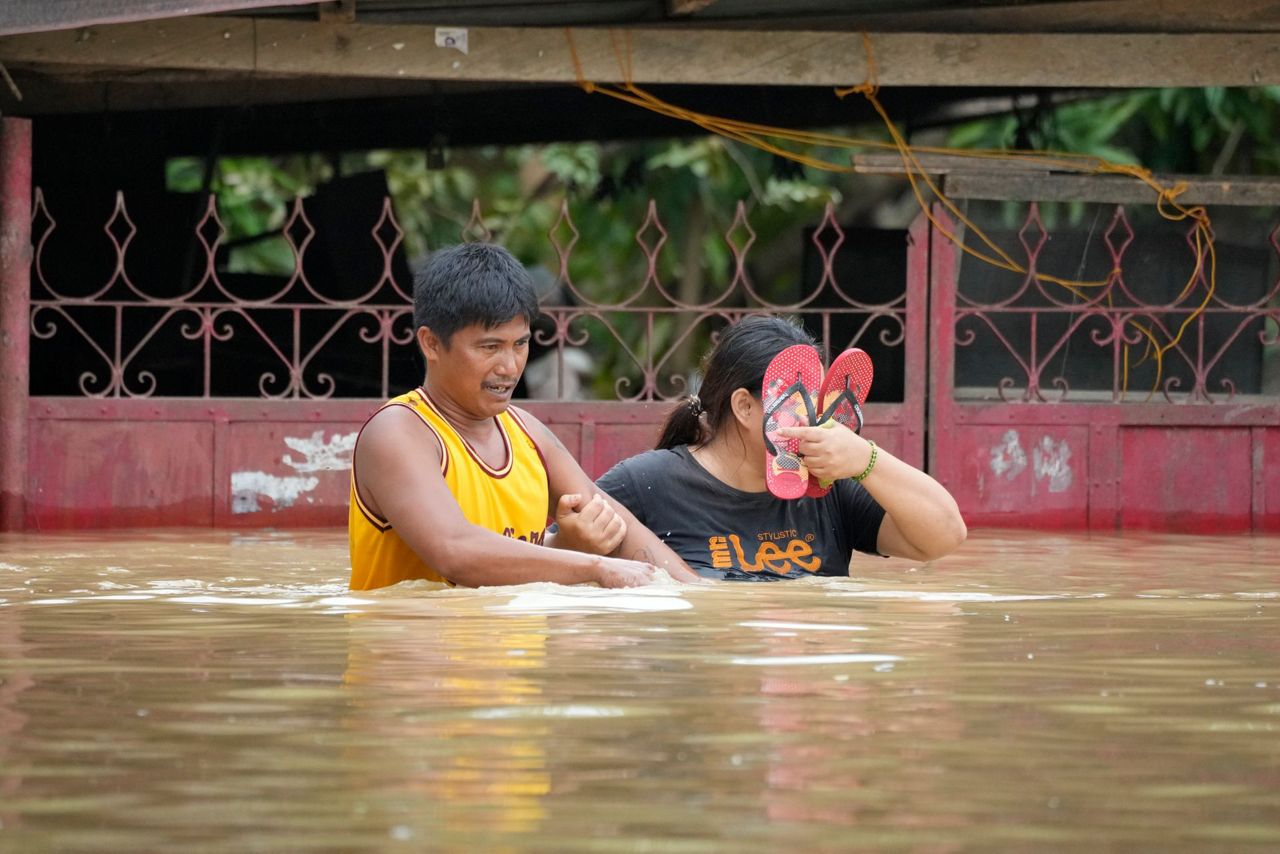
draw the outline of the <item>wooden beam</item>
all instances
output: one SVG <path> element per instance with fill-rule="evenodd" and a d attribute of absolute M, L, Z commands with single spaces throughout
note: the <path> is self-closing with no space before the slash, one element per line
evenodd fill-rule
<path fill-rule="evenodd" d="M 1157 196 L 1151 188 L 1134 179 L 1125 176 L 1103 175 L 986 173 L 977 171 L 953 171 L 945 177 L 944 192 L 953 199 L 1012 201 L 1063 201 L 1114 204 L 1155 204 Z M 1185 181 L 1187 188 L 1177 199 L 1182 204 L 1274 207 L 1280 204 L 1280 178 L 1248 176 L 1157 176 L 1162 184 L 1170 185 Z"/>
<path fill-rule="evenodd" d="M 151 68 L 231 70 L 304 76 L 574 83 L 574 65 L 564 30 L 540 28 L 470 28 L 468 53 L 436 45 L 436 28 L 430 26 L 351 24 L 265 19 L 195 17 L 0 38 L 0 63 L 68 66 L 114 66 L 126 71 Z M 1280 84 L 1280 41 L 1268 34 L 1110 35 L 888 33 L 871 36 L 880 84 L 891 86 L 1118 87 Z M 867 73 L 862 37 L 859 33 L 634 29 L 573 31 L 574 44 L 587 80 L 620 82 L 623 77 L 616 49 L 629 40 L 632 74 L 637 83 L 833 86 L 862 82 Z"/>
<path fill-rule="evenodd" d="M 1001 32 L 1084 33 L 1179 33 L 1189 34 L 1280 31 L 1280 9 L 1274 0 L 1235 0 L 1214 4 L 1199 0 L 1072 0 L 1068 2 L 1048 1 L 1020 4 L 969 5 L 942 9 L 922 9 L 910 8 L 867 13 L 826 16 L 827 24 L 844 29 L 861 29 L 881 32 L 914 31 L 965 33 Z M 715 19 L 718 9 L 702 19 Z M 735 13 L 741 4 L 733 4 Z"/>
<path fill-rule="evenodd" d="M 1129 176 L 1080 174 L 1054 171 L 1043 163 L 1021 159 L 995 160 L 944 154 L 919 154 L 916 160 L 928 175 L 945 177 L 943 191 L 952 199 L 1007 201 L 1077 201 L 1112 204 L 1155 204 L 1157 195 L 1149 186 Z M 1280 178 L 1249 176 L 1160 175 L 1156 178 L 1166 187 L 1185 182 L 1186 189 L 1177 199 L 1182 204 L 1252 206 L 1280 206 Z M 896 152 L 854 154 L 852 158 L 857 174 L 906 174 L 901 158 Z"/>
<path fill-rule="evenodd" d="M 203 15 L 219 12 L 245 11 L 271 6 L 303 5 L 316 0 L 203 0 L 196 2 L 189 0 L 5 0 L 0 6 L 0 35 L 67 29 L 93 25 L 110 24 L 191 15 L 196 7 Z"/>
<path fill-rule="evenodd" d="M 14 71 L 15 81 L 25 98 L 20 102 L 10 96 L 0 83 L 0 113 L 33 116 L 60 114 L 179 109 L 356 100 L 371 100 L 430 95 L 443 92 L 493 91 L 495 83 L 445 83 L 424 80 L 302 77 L 244 73 L 161 69 L 141 71 L 125 80 L 109 69 L 86 68 L 74 75 L 54 75 L 33 67 Z M 511 91 L 522 91 L 525 87 L 516 85 Z"/>
<path fill-rule="evenodd" d="M 1044 164 L 1029 160 L 1021 160 L 1014 158 L 1003 160 L 981 159 L 959 155 L 929 153 L 916 155 L 916 160 L 924 172 L 931 175 L 945 175 L 957 172 L 981 172 L 991 174 L 1025 174 L 1029 173 L 1046 174 L 1050 171 Z M 893 174 L 902 175 L 906 173 L 901 156 L 896 152 L 876 152 L 872 153 L 856 153 L 851 157 L 855 172 L 862 174 Z"/>

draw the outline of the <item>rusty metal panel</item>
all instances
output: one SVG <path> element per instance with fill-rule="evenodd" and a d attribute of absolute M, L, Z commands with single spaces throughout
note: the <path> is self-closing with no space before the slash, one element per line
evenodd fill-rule
<path fill-rule="evenodd" d="M 28 489 L 41 505 L 27 517 L 32 527 L 216 526 L 339 525 L 345 522 L 350 445 L 361 423 L 378 405 L 371 401 L 310 401 L 69 399 L 42 399 L 32 401 L 32 435 L 42 438 L 38 456 L 33 452 Z M 60 460 L 86 457 L 96 461 L 93 476 L 85 481 L 59 472 Z M 143 514 L 133 510 L 141 503 L 129 490 L 140 484 L 148 486 Z"/>
<path fill-rule="evenodd" d="M 534 401 L 519 404 L 551 429 L 578 461 L 589 477 L 596 478 L 621 459 L 652 448 L 656 440 L 661 424 L 673 404 L 668 403 L 603 401 L 596 402 Z"/>
<path fill-rule="evenodd" d="M 346 422 L 363 423 L 383 401 L 379 400 L 334 400 L 324 401 L 290 400 L 222 399 L 213 400 L 160 398 L 70 398 L 32 397 L 30 407 L 32 420 L 87 420 L 157 422 L 189 421 L 200 422 L 269 422 L 294 421 L 315 423 L 330 422 Z"/>
<path fill-rule="evenodd" d="M 660 428 L 660 424 L 596 424 L 594 446 L 591 456 L 582 458 L 583 467 L 591 477 L 599 477 L 613 465 L 622 459 L 653 448 L 656 443 Z"/>
<path fill-rule="evenodd" d="M 30 348 L 28 327 L 31 251 L 31 124 L 29 120 L 5 117 L 0 122 L 0 531 L 22 529 L 25 517 L 24 485 L 28 442 Z"/>
<path fill-rule="evenodd" d="M 928 386 L 929 382 L 929 345 L 931 338 L 928 322 L 930 291 L 929 247 L 930 241 L 930 227 L 924 216 L 918 216 L 909 229 L 907 243 L 907 266 L 904 362 L 904 393 L 901 408 L 884 407 L 886 420 L 902 428 L 901 437 L 892 445 L 888 444 L 889 439 L 878 431 L 873 438 L 884 441 L 899 458 L 922 470 L 926 468 L 925 448 Z M 882 407 L 869 407 L 867 413 L 869 421 L 874 417 L 872 410 Z"/>
<path fill-rule="evenodd" d="M 229 523 L 234 526 L 308 527 L 345 524 L 349 497 L 349 475 L 352 455 L 359 427 L 359 423 L 270 422 L 230 423 L 226 430 L 226 451 L 221 455 L 224 467 L 217 473 L 229 502 Z"/>
<path fill-rule="evenodd" d="M 566 423 L 553 423 L 546 425 L 565 447 L 568 452 L 576 459 L 581 459 L 580 452 L 583 431 L 582 425 Z"/>
<path fill-rule="evenodd" d="M 1260 439 L 1255 444 L 1255 455 L 1254 462 L 1256 499 L 1255 528 L 1261 531 L 1280 532 L 1280 428 L 1262 429 Z"/>
<path fill-rule="evenodd" d="M 163 421 L 145 423 L 81 420 L 33 421 L 30 436 L 30 459 L 27 481 L 27 527 L 34 530 L 110 527 L 205 526 L 213 525 L 213 424 Z"/>
<path fill-rule="evenodd" d="M 895 421 L 887 421 L 878 423 L 867 417 L 863 432 L 868 438 L 873 439 L 880 448 L 903 460 L 911 462 L 910 457 L 916 443 L 915 437 L 911 435 L 914 431 L 918 435 L 920 431 L 915 431 L 914 426 L 909 427 Z M 919 466 L 919 462 L 912 462 L 913 465 Z"/>
<path fill-rule="evenodd" d="M 1035 427 L 991 425 L 956 428 L 946 442 L 951 476 L 948 486 L 969 523 L 1015 527 L 1080 528 L 1087 526 L 1089 435 L 1084 426 L 1060 427 Z"/>
<path fill-rule="evenodd" d="M 932 292 L 930 471 L 953 492 L 970 524 L 1109 529 L 1124 527 L 1209 531 L 1261 529 L 1276 522 L 1267 463 L 1280 419 L 1280 399 L 1259 379 L 1254 349 L 1274 344 L 1276 280 L 1248 281 L 1257 291 L 1237 297 L 1208 290 L 1203 267 L 1195 265 L 1195 235 L 1184 235 L 1192 278 L 1174 298 L 1162 297 L 1149 267 L 1151 251 L 1124 267 L 1136 235 L 1123 208 L 1114 209 L 1099 237 L 1105 269 L 1100 288 L 1064 297 L 1031 272 L 1008 277 L 1006 293 L 970 293 L 961 287 L 956 225 L 937 207 L 929 263 Z M 1033 204 L 1017 237 L 1019 258 L 1029 271 L 1041 269 L 1050 237 Z M 1052 458 L 1061 476 L 1070 469 L 1071 482 L 1054 495 L 1013 486 L 1020 479 L 1038 487 Z M 1280 252 L 1280 230 L 1272 226 L 1263 245 L 1232 249 L 1258 256 Z M 1163 363 L 1143 358 L 1141 344 L 1150 339 L 1166 347 Z M 965 351 L 970 374 L 957 383 Z M 1223 356 L 1244 350 L 1235 367 Z M 1069 371 L 1067 352 L 1078 369 Z M 1146 371 L 1141 381 L 1129 371 Z"/>
<path fill-rule="evenodd" d="M 1220 427 L 1211 429 L 1148 427 L 1121 430 L 1122 458 L 1120 516 L 1122 527 L 1203 533 L 1250 530 L 1251 524 L 1252 486 L 1252 455 L 1249 429 Z"/>
<path fill-rule="evenodd" d="M 1089 511 L 1088 528 L 1095 530 L 1113 530 L 1120 527 L 1120 501 L 1121 443 L 1119 439 L 1119 426 L 1113 423 L 1103 423 L 1096 418 L 1090 426 L 1089 483 Z"/>

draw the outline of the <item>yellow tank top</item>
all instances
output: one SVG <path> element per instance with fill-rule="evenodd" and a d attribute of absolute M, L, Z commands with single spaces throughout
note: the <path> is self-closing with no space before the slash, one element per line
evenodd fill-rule
<path fill-rule="evenodd" d="M 471 523 L 503 535 L 540 544 L 544 539 L 549 506 L 548 479 L 540 451 L 518 416 L 511 409 L 494 418 L 507 450 L 506 464 L 498 470 L 488 466 L 442 415 L 421 388 L 389 400 L 385 406 L 404 406 L 415 412 L 434 435 L 441 450 L 441 473 L 464 515 Z M 415 579 L 449 582 L 425 563 L 398 535 L 387 520 L 374 513 L 360 500 L 353 454 L 349 516 L 349 544 L 352 569 L 350 589 L 367 590 Z"/>

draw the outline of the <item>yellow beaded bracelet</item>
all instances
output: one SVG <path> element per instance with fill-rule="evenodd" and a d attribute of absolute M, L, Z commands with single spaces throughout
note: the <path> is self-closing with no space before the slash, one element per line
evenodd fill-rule
<path fill-rule="evenodd" d="M 868 464 L 864 470 L 859 474 L 853 476 L 854 480 L 861 482 L 871 473 L 876 463 L 878 450 L 874 440 L 867 440 L 871 448 L 871 452 Z"/>

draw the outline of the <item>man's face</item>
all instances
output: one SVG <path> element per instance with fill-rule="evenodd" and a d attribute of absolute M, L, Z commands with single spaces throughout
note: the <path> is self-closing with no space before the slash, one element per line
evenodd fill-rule
<path fill-rule="evenodd" d="M 456 331 L 447 348 L 424 328 L 419 330 L 420 338 L 426 333 L 422 344 L 433 386 L 448 395 L 451 401 L 476 418 L 492 417 L 506 410 L 527 362 L 530 327 L 525 317 L 518 317 L 490 329 L 476 323 Z"/>

